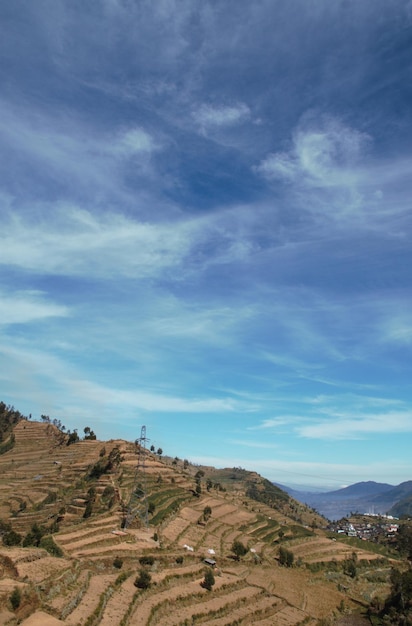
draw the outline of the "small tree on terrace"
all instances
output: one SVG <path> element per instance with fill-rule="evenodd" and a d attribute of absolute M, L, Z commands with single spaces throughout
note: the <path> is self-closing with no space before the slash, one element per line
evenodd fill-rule
<path fill-rule="evenodd" d="M 89 426 L 86 426 L 84 429 L 84 439 L 87 440 L 96 440 L 96 436 L 93 430 L 91 430 Z"/>
<path fill-rule="evenodd" d="M 142 589 L 147 589 L 150 587 L 151 583 L 151 576 L 149 572 L 145 569 L 141 569 L 138 576 L 136 578 L 134 582 L 134 584 L 137 588 Z"/>
<path fill-rule="evenodd" d="M 67 445 L 68 446 L 75 443 L 79 441 L 79 437 L 76 429 L 75 428 L 73 432 L 68 431 L 68 435 L 69 435 L 66 446 Z"/>
<path fill-rule="evenodd" d="M 242 542 L 238 540 L 234 540 L 232 544 L 231 551 L 235 554 L 236 560 L 238 560 L 248 552 L 248 550 Z"/>
<path fill-rule="evenodd" d="M 211 591 L 213 586 L 215 583 L 215 578 L 213 572 L 211 568 L 206 568 L 205 573 L 204 579 L 201 584 L 203 588 L 208 589 L 206 590 Z"/>
<path fill-rule="evenodd" d="M 279 550 L 279 563 L 287 567 L 292 567 L 294 562 L 294 554 L 283 546 L 281 546 Z"/>

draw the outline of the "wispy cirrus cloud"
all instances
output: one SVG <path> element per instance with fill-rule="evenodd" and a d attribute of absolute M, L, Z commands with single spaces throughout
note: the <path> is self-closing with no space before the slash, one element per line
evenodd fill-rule
<path fill-rule="evenodd" d="M 366 414 L 354 417 L 348 415 L 330 414 L 327 419 L 319 421 L 315 418 L 313 423 L 300 426 L 296 428 L 297 433 L 302 437 L 313 439 L 340 440 L 345 440 L 368 439 L 374 435 L 378 435 L 406 433 L 412 433 L 412 410 L 406 410 L 404 411 L 389 411 L 379 414 Z"/>
<path fill-rule="evenodd" d="M 115 154 L 130 156 L 138 155 L 142 154 L 146 156 L 160 147 L 158 145 L 150 134 L 142 128 L 137 127 L 135 128 L 131 128 L 122 133 L 119 133 L 111 148 L 108 148 Z"/>
<path fill-rule="evenodd" d="M 356 394 L 349 392 L 345 394 L 334 394 L 299 398 L 295 403 L 299 408 L 299 412 L 283 413 L 279 416 L 262 420 L 259 424 L 248 428 L 249 431 L 265 431 L 276 434 L 282 431 L 292 433 L 304 439 L 335 441 L 367 440 L 375 436 L 388 435 L 393 435 L 412 432 L 412 412 L 409 406 L 405 401 L 396 398 L 388 398 Z"/>
<path fill-rule="evenodd" d="M 305 185 L 325 187 L 346 186 L 354 184 L 358 179 L 356 166 L 364 155 L 370 140 L 368 135 L 343 124 L 338 119 L 326 116 L 314 119 L 310 117 L 303 120 L 293 135 L 291 149 L 287 152 L 279 152 L 268 155 L 255 170 L 264 176 L 292 182 L 299 181 Z"/>
<path fill-rule="evenodd" d="M 142 278 L 164 274 L 173 280 L 180 280 L 188 273 L 202 271 L 217 265 L 226 265 L 248 259 L 254 252 L 253 232 L 242 231 L 242 213 L 234 211 L 225 216 L 216 215 L 196 217 L 172 214 L 171 219 L 164 216 L 162 210 L 151 215 L 152 220 L 126 215 L 120 212 L 99 212 L 88 210 L 74 204 L 61 202 L 53 207 L 48 203 L 28 209 L 26 213 L 16 214 L 9 208 L 0 219 L 3 237 L 0 252 L 0 264 L 14 266 L 30 272 L 41 271 L 51 274 L 73 276 L 85 275 L 100 277 L 117 275 Z"/>
<path fill-rule="evenodd" d="M 70 309 L 66 306 L 54 303 L 49 300 L 43 292 L 32 290 L 6 292 L 0 290 L 0 325 L 6 326 L 12 324 L 26 324 L 31 322 L 38 321 L 53 317 L 65 317 L 70 315 Z"/>
<path fill-rule="evenodd" d="M 235 103 L 237 104 L 216 106 L 218 105 L 203 104 L 192 113 L 193 117 L 195 121 L 203 130 L 212 129 L 220 127 L 228 127 L 243 123 L 250 119 L 251 113 L 249 107 L 244 103 Z"/>
<path fill-rule="evenodd" d="M 169 224 L 150 224 L 137 221 L 118 214 L 99 215 L 71 206 L 63 206 L 51 219 L 40 212 L 33 221 L 29 218 L 19 218 L 13 215 L 3 222 L 3 240 L 0 252 L 0 264 L 18 267 L 27 271 L 41 271 L 51 274 L 66 275 L 111 276 L 115 275 L 147 277 L 156 275 L 160 272 L 170 270 L 180 264 L 192 246 L 193 237 L 196 233 L 196 226 L 190 222 L 175 224 L 172 230 Z"/>
<path fill-rule="evenodd" d="M 270 418 L 263 420 L 260 424 L 253 426 L 248 427 L 248 430 L 267 430 L 265 429 L 275 430 L 286 425 L 291 425 L 296 417 L 292 418 L 292 416 L 282 416 L 275 418 Z"/>
<path fill-rule="evenodd" d="M 38 177 L 45 187 L 59 185 L 61 197 L 71 198 L 77 194 L 89 195 L 92 190 L 93 205 L 96 201 L 96 188 L 101 197 L 109 198 L 113 201 L 131 204 L 133 197 L 136 205 L 136 190 L 132 195 L 126 181 L 128 163 L 132 164 L 135 173 L 144 176 L 148 182 L 156 176 L 148 157 L 161 150 L 161 141 L 157 140 L 148 130 L 132 123 L 119 125 L 113 124 L 107 129 L 98 128 L 79 114 L 56 111 L 46 112 L 27 107 L 20 103 L 13 106 L 8 102 L 0 100 L 0 136 L 9 156 L 9 162 L 18 164 L 19 170 L 28 181 Z M 7 166 L 4 173 L 4 185 L 10 179 L 9 183 L 13 189 L 16 196 L 25 196 L 28 192 L 24 184 L 15 189 L 12 167 L 10 172 Z"/>
<path fill-rule="evenodd" d="M 94 382 L 80 375 L 76 368 L 65 361 L 55 354 L 22 347 L 9 345 L 3 342 L 0 346 L 0 354 L 8 359 L 11 369 L 18 370 L 24 373 L 23 378 L 27 381 L 30 377 L 29 387 L 35 387 L 41 380 L 49 382 L 38 385 L 39 393 L 44 384 L 46 388 L 51 386 L 60 393 L 65 402 L 71 403 L 70 397 L 74 398 L 90 411 L 95 412 L 94 407 L 103 405 L 112 411 L 116 406 L 123 406 L 131 410 L 168 413 L 189 413 L 203 414 L 207 413 L 216 414 L 250 411 L 251 404 L 228 395 L 220 397 L 205 397 L 187 396 L 181 397 L 154 390 L 140 389 L 124 389 L 107 386 Z"/>

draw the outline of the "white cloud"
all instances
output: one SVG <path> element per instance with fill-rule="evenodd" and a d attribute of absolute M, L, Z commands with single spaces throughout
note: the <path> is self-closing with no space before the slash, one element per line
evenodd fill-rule
<path fill-rule="evenodd" d="M 22 291 L 10 293 L 0 292 L 0 325 L 21 324 L 36 321 L 53 317 L 64 317 L 69 315 L 69 308 L 49 302 L 44 297 L 43 293 L 35 291 Z"/>
<path fill-rule="evenodd" d="M 412 343 L 412 325 L 410 315 L 406 311 L 404 314 L 394 311 L 392 316 L 390 317 L 381 324 L 379 329 L 380 333 L 379 337 L 382 342 L 386 342 L 394 344 L 402 344 L 407 345 Z M 401 308 L 402 303 L 398 303 L 397 310 Z"/>
<path fill-rule="evenodd" d="M 265 158 L 256 169 L 262 176 L 269 178 L 277 178 L 289 181 L 293 181 L 297 178 L 299 171 L 299 165 L 297 161 L 293 156 L 286 153 L 274 153 Z"/>
<path fill-rule="evenodd" d="M 229 398 L 184 398 L 136 390 L 133 391 L 109 388 L 84 380 L 72 379 L 66 382 L 77 398 L 89 402 L 102 402 L 106 405 L 128 407 L 135 409 L 154 412 L 177 413 L 223 413 L 232 412 L 240 408 L 240 403 Z"/>
<path fill-rule="evenodd" d="M 173 281 L 180 280 L 192 272 L 197 273 L 215 265 L 226 264 L 247 260 L 254 250 L 251 233 L 242 231 L 243 212 L 239 210 L 220 215 L 216 214 L 173 218 L 169 221 L 154 211 L 151 216 L 152 221 L 127 216 L 119 212 L 92 212 L 67 203 L 61 203 L 56 206 L 46 205 L 36 207 L 30 212 L 18 214 L 9 210 L 0 217 L 0 227 L 2 231 L 2 245 L 0 249 L 0 264 L 18 267 L 27 271 L 70 276 L 106 277 L 121 276 L 143 278 L 165 275 Z M 212 246 L 214 254 L 209 254 Z"/>
<path fill-rule="evenodd" d="M 247 121 L 250 117 L 250 111 L 248 106 L 243 103 L 238 103 L 231 106 L 215 106 L 204 104 L 192 114 L 195 120 L 202 128 L 207 128 L 231 126 Z"/>
<path fill-rule="evenodd" d="M 364 415 L 358 418 L 342 416 L 330 414 L 327 420 L 298 427 L 296 429 L 300 436 L 313 439 L 338 439 L 342 440 L 359 439 L 366 439 L 374 435 L 378 435 L 402 433 L 412 433 L 412 411 L 389 411 L 385 413 L 370 415 Z"/>
<path fill-rule="evenodd" d="M 127 156 L 129 156 L 141 154 L 146 155 L 156 149 L 156 145 L 151 135 L 141 128 L 132 128 L 123 133 L 119 138 L 114 147 L 114 152 L 120 154 Z"/>
<path fill-rule="evenodd" d="M 79 193 L 88 195 L 91 191 L 95 202 L 97 189 L 101 197 L 107 196 L 118 201 L 137 204 L 137 192 L 131 194 L 124 179 L 125 162 L 132 161 L 134 166 L 146 179 L 146 185 L 156 175 L 148 158 L 150 154 L 161 149 L 161 145 L 143 127 L 132 125 L 122 129 L 110 128 L 104 132 L 89 125 L 80 117 L 51 112 L 47 115 L 34 109 L 29 110 L 21 106 L 12 107 L 9 103 L 0 100 L 0 134 L 4 150 L 19 162 L 19 167 L 30 172 L 30 176 L 39 175 L 50 181 L 57 182 L 65 188 L 65 193 L 61 192 L 61 197 L 70 197 L 75 182 Z M 27 190 L 22 186 L 19 193 L 25 194 Z"/>
<path fill-rule="evenodd" d="M 167 413 L 174 413 L 219 414 L 250 410 L 250 404 L 228 396 L 224 397 L 197 397 L 169 395 L 160 392 L 135 389 L 131 390 L 105 386 L 82 377 L 74 368 L 55 355 L 39 350 L 32 350 L 22 347 L 8 345 L 4 343 L 0 345 L 0 354 L 7 359 L 10 369 L 19 372 L 19 380 L 24 380 L 27 397 L 41 397 L 41 389 L 44 385 L 48 390 L 47 395 L 54 396 L 54 404 L 63 404 L 70 408 L 73 398 L 82 405 L 84 413 L 94 413 L 97 407 L 102 406 L 111 410 L 115 409 L 123 412 L 132 410 Z"/>
<path fill-rule="evenodd" d="M 259 425 L 247 428 L 250 430 L 263 430 L 267 429 L 274 430 L 285 425 L 290 425 L 293 419 L 291 415 L 287 417 L 283 417 L 267 419 L 263 420 Z"/>
<path fill-rule="evenodd" d="M 325 117 L 315 120 L 303 121 L 294 134 L 290 151 L 273 153 L 269 155 L 255 168 L 257 172 L 267 178 L 279 179 L 315 187 L 349 187 L 356 184 L 359 179 L 357 167 L 370 140 L 369 136 L 343 124 L 339 120 L 329 117 Z"/>
<path fill-rule="evenodd" d="M 205 341 L 210 345 L 226 346 L 237 339 L 236 331 L 253 318 L 255 313 L 252 306 L 224 306 L 220 307 L 206 306 L 202 303 L 195 306 L 190 306 L 176 299 L 170 297 L 159 303 L 156 316 L 148 318 L 144 325 L 145 331 L 151 336 L 181 338 L 187 340 Z"/>
<path fill-rule="evenodd" d="M 19 219 L 12 215 L 2 226 L 2 245 L 0 249 L 0 264 L 15 266 L 30 271 L 40 271 L 52 274 L 68 275 L 109 276 L 117 275 L 146 277 L 155 275 L 163 271 L 170 271 L 179 264 L 191 248 L 197 231 L 196 224 L 190 222 L 174 224 L 172 229 L 169 224 L 158 225 L 138 222 L 117 214 L 110 214 L 95 216 L 88 212 L 74 207 L 66 206 L 55 212 L 53 218 L 37 216 L 35 221 Z"/>

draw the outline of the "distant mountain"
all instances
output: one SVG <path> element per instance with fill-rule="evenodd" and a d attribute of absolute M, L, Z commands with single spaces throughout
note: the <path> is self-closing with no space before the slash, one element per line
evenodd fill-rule
<path fill-rule="evenodd" d="M 386 501 L 393 500 L 394 503 L 399 501 L 412 495 L 412 481 L 405 481 L 397 486 L 393 487 L 384 494 L 376 497 L 376 502 Z"/>
<path fill-rule="evenodd" d="M 394 489 L 394 486 L 386 483 L 379 483 L 372 481 L 368 481 L 364 482 L 360 482 L 338 490 L 328 492 L 328 496 L 335 496 L 339 498 L 346 498 L 350 497 L 361 498 L 369 498 L 373 496 L 383 494 Z"/>
<path fill-rule="evenodd" d="M 395 517 L 399 517 L 403 516 L 412 517 L 412 495 L 407 496 L 409 497 L 404 498 L 395 504 L 390 510 L 389 513 Z"/>
<path fill-rule="evenodd" d="M 330 520 L 336 520 L 349 515 L 351 513 L 363 513 L 384 514 L 389 513 L 395 516 L 412 513 L 412 481 L 407 481 L 397 486 L 370 481 L 356 483 L 341 489 L 328 492 L 319 492 L 301 491 L 282 485 L 277 485 L 295 499 L 313 508 Z"/>

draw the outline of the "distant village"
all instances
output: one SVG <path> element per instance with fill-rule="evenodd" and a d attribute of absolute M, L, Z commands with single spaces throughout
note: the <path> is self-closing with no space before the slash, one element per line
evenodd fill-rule
<path fill-rule="evenodd" d="M 345 519 L 330 523 L 327 530 L 340 534 L 344 534 L 350 537 L 355 537 L 359 539 L 379 542 L 383 540 L 390 541 L 395 539 L 400 525 L 396 523 L 397 519 L 391 516 L 378 515 L 372 514 L 363 514 L 358 521 L 353 519 L 349 520 Z"/>

